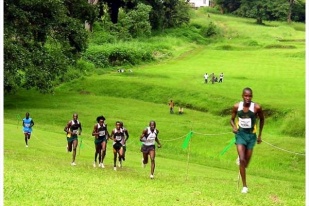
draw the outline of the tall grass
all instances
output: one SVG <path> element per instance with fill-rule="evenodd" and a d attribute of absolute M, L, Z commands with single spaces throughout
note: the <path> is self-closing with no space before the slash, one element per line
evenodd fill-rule
<path fill-rule="evenodd" d="M 192 21 L 198 24 L 207 24 L 211 21 L 224 30 L 224 35 L 213 40 L 211 44 L 200 45 L 167 35 L 153 37 L 148 40 L 154 48 L 163 46 L 175 56 L 167 61 L 132 67 L 133 72 L 117 73 L 117 68 L 108 70 L 94 69 L 93 65 L 81 61 L 78 65 L 85 65 L 87 75 L 59 86 L 54 94 L 43 95 L 33 91 L 19 91 L 16 95 L 4 95 L 4 205 L 11 205 L 207 205 L 305 205 L 305 199 L 305 126 L 305 76 L 304 40 L 304 31 L 295 30 L 283 23 L 275 22 L 276 26 L 261 27 L 250 23 L 250 19 L 244 19 L 211 14 L 210 19 L 198 10 Z M 229 123 L 231 106 L 241 99 L 241 90 L 248 86 L 252 87 L 254 96 L 253 100 L 261 104 L 267 116 L 263 137 L 265 142 L 255 147 L 253 157 L 247 172 L 250 194 L 242 195 L 238 186 L 238 170 L 235 161 L 237 155 L 234 147 L 230 148 L 224 155 L 220 154 L 233 137 Z M 93 168 L 94 148 L 91 134 L 95 119 L 100 113 L 106 117 L 109 131 L 114 127 L 115 121 L 122 120 L 130 134 L 127 157 L 123 167 L 113 172 L 112 157 L 112 143 L 108 142 L 108 149 L 105 161 L 106 169 Z M 141 168 L 141 160 L 139 136 L 150 120 L 156 120 L 160 139 L 164 147 L 157 150 L 155 180 L 149 180 L 150 167 Z M 83 126 L 82 139 L 82 147 L 78 147 L 77 167 L 70 166 L 71 153 L 66 153 L 66 141 L 63 128 L 74 112 L 78 113 Z M 26 112 L 30 112 L 35 124 L 29 148 L 25 148 L 21 126 L 21 120 Z M 217 74 L 224 72 L 224 83 L 204 84 L 203 74 L 207 72 Z M 191 130 L 193 134 L 188 149 L 182 149 L 183 140 Z M 176 101 L 175 114 L 169 114 L 169 109 L 167 104 L 170 99 Z M 268 45 L 294 45 L 293 50 L 280 47 L 267 48 Z M 177 114 L 178 104 L 185 107 L 183 116 Z"/>

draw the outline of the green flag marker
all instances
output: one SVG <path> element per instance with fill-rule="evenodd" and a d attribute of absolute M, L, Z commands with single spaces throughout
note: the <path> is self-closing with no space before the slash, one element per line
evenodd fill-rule
<path fill-rule="evenodd" d="M 82 147 L 83 149 L 82 138 L 77 138 L 80 140 L 79 149 L 79 154 L 80 156 L 80 151 Z"/>
<path fill-rule="evenodd" d="M 80 136 L 79 140 L 80 140 L 79 148 L 83 148 L 85 146 L 81 143 L 83 143 L 82 140 L 83 140 Z"/>
<path fill-rule="evenodd" d="M 235 144 L 235 138 L 232 138 L 232 140 L 230 142 L 223 150 L 220 154 L 221 155 L 225 154 L 227 151 L 228 150 L 229 150 L 232 145 Z"/>
<path fill-rule="evenodd" d="M 185 149 L 187 148 L 191 138 L 193 134 L 193 133 L 191 130 L 187 135 L 182 145 L 182 148 Z"/>

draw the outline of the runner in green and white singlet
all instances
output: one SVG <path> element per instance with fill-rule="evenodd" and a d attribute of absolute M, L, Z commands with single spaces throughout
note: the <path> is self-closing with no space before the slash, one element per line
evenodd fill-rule
<path fill-rule="evenodd" d="M 240 173 L 242 180 L 243 186 L 242 193 L 247 193 L 248 189 L 246 179 L 246 169 L 250 161 L 256 141 L 259 145 L 262 141 L 261 137 L 264 124 L 264 116 L 262 108 L 259 104 L 252 102 L 253 93 L 250 88 L 244 88 L 242 95 L 243 101 L 236 103 L 233 107 L 232 112 L 232 116 L 230 122 L 231 125 L 235 134 L 235 138 L 239 161 L 239 167 Z M 260 120 L 258 137 L 256 134 L 257 129 L 257 117 Z"/>

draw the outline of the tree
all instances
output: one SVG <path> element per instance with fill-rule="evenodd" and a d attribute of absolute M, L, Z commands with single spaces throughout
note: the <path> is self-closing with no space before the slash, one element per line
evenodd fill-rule
<path fill-rule="evenodd" d="M 230 13 L 237 10 L 240 6 L 241 2 L 241 0 L 215 0 L 215 4 L 219 6 L 220 7 L 220 11 L 222 14 L 225 13 Z"/>
<path fill-rule="evenodd" d="M 305 15 L 306 9 L 305 2 L 298 0 L 288 0 L 289 4 L 289 11 L 287 16 L 287 20 L 290 24 L 291 21 L 305 22 Z"/>
<path fill-rule="evenodd" d="M 291 20 L 292 12 L 292 8 L 295 3 L 295 0 L 288 0 L 289 4 L 289 9 L 287 17 L 287 20 L 290 24 Z"/>
<path fill-rule="evenodd" d="M 177 27 L 186 24 L 190 21 L 190 17 L 189 13 L 190 7 L 188 1 L 178 0 L 142 0 L 143 3 L 152 7 L 152 11 L 150 13 L 150 21 L 151 25 L 154 30 L 160 30 L 166 28 Z"/>
<path fill-rule="evenodd" d="M 241 16 L 246 17 L 255 18 L 258 25 L 259 24 L 263 24 L 263 20 L 281 20 L 285 19 L 288 12 L 288 4 L 286 0 L 275 0 L 271 1 L 265 0 L 241 0 L 241 5 L 240 7 L 235 13 Z"/>
<path fill-rule="evenodd" d="M 129 11 L 125 14 L 125 17 L 118 22 L 120 27 L 125 28 L 128 32 L 127 36 L 132 36 L 133 38 L 143 36 L 149 36 L 151 33 L 151 26 L 149 22 L 149 13 L 151 9 L 151 7 L 147 5 L 141 3 L 137 5 L 136 9 L 127 10 Z"/>
<path fill-rule="evenodd" d="M 29 89 L 34 88 L 42 92 L 50 92 L 54 87 L 53 83 L 56 78 L 65 74 L 68 65 L 73 64 L 81 52 L 85 51 L 87 47 L 87 34 L 83 27 L 84 21 L 93 14 L 92 9 L 88 3 L 82 0 L 68 0 L 64 1 L 52 0 L 47 1 L 41 0 L 16 0 L 14 1 L 4 0 L 4 88 L 5 92 L 10 92 L 22 87 Z"/>

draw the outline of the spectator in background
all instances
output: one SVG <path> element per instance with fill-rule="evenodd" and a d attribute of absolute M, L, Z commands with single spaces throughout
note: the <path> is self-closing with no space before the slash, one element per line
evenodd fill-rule
<path fill-rule="evenodd" d="M 170 110 L 170 114 L 173 114 L 174 113 L 173 108 L 174 110 L 174 104 L 173 100 L 170 100 L 169 105 Z"/>
<path fill-rule="evenodd" d="M 219 77 L 219 83 L 222 83 L 223 81 L 223 73 L 221 73 Z"/>
<path fill-rule="evenodd" d="M 179 114 L 183 114 L 183 107 L 181 105 L 179 108 Z"/>
<path fill-rule="evenodd" d="M 213 72 L 211 78 L 212 84 L 214 84 L 216 80 L 216 78 L 214 74 Z"/>
<path fill-rule="evenodd" d="M 208 83 L 208 76 L 210 76 L 206 73 L 205 72 L 204 77 L 205 83 Z"/>

